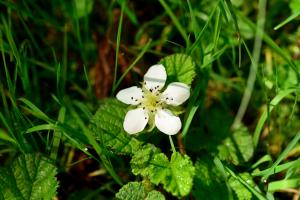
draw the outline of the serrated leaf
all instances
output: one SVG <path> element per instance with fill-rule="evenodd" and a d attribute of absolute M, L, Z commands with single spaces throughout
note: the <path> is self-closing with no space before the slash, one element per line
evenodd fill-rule
<path fill-rule="evenodd" d="M 167 191 L 172 192 L 168 186 L 170 183 L 167 181 L 164 180 L 167 179 L 168 176 L 170 182 L 173 177 L 169 177 L 171 176 L 170 168 L 170 164 L 168 159 L 166 155 L 162 153 L 157 153 L 159 154 L 154 154 L 154 155 L 148 164 L 149 165 L 144 168 L 144 174 L 142 174 L 140 175 L 149 176 L 151 182 L 157 185 L 161 183 L 165 184 L 164 185 L 164 187 Z"/>
<path fill-rule="evenodd" d="M 142 149 L 134 155 L 131 161 L 131 165 L 133 174 L 137 175 L 141 175 L 148 178 L 153 183 L 157 185 L 162 183 L 165 190 L 171 193 L 175 196 L 183 196 L 187 195 L 190 191 L 192 187 L 193 178 L 194 174 L 194 168 L 190 159 L 187 155 L 182 155 L 179 153 L 173 153 L 170 162 L 164 153 L 160 153 L 153 145 L 147 145 Z"/>
<path fill-rule="evenodd" d="M 232 134 L 227 137 L 223 142 L 222 144 L 218 146 L 218 155 L 221 160 L 225 160 L 232 163 L 236 165 L 249 161 L 252 158 L 254 151 L 253 139 L 246 127 L 241 127 Z"/>
<path fill-rule="evenodd" d="M 174 181 L 169 181 L 167 177 L 166 178 L 163 182 L 163 184 L 172 191 L 174 191 L 171 193 L 177 196 L 183 196 L 187 195 L 190 191 L 192 187 L 193 179 L 195 171 L 195 169 L 190 158 L 186 155 L 181 155 L 181 154 L 177 152 L 172 154 L 171 159 L 170 166 L 171 172 L 171 176 L 173 180 Z"/>
<path fill-rule="evenodd" d="M 55 177 L 57 173 L 56 167 L 47 161 L 47 159 L 38 154 L 27 154 L 20 156 L 13 162 L 11 166 L 2 168 L 0 170 L 0 195 L 1 199 L 8 200 L 22 200 L 26 199 L 31 200 L 38 200 L 42 199 L 46 200 L 51 199 L 55 196 L 58 183 Z"/>
<path fill-rule="evenodd" d="M 252 198 L 252 194 L 240 181 L 233 177 L 230 177 L 228 181 L 231 188 L 232 188 L 235 193 L 237 197 L 237 199 L 242 200 L 251 200 Z M 248 173 L 240 173 L 239 176 L 249 184 L 249 185 L 254 186 L 255 184 L 252 179 L 251 175 Z"/>
<path fill-rule="evenodd" d="M 154 191 L 149 192 L 146 198 L 146 200 L 165 200 L 165 198 L 163 194 L 157 191 L 153 190 Z"/>
<path fill-rule="evenodd" d="M 130 182 L 128 183 L 122 187 L 116 195 L 116 199 L 117 198 L 121 200 L 144 200 L 146 195 L 145 190 L 145 189 L 142 183 L 138 182 Z"/>
<path fill-rule="evenodd" d="M 198 159 L 195 165 L 195 169 L 194 190 L 193 195 L 195 198 L 200 200 L 209 198 L 209 199 L 214 200 L 224 199 L 224 200 L 228 199 L 228 191 L 221 172 L 218 170 L 213 162 L 213 159 L 207 156 L 203 156 L 199 159 Z"/>
<path fill-rule="evenodd" d="M 137 151 L 140 147 L 141 143 L 136 139 L 125 132 L 123 128 L 123 122 L 125 115 L 127 111 L 127 106 L 120 102 L 114 99 L 107 99 L 103 101 L 98 110 L 91 120 L 91 129 L 94 133 L 96 135 L 96 139 L 100 141 L 104 145 L 112 149 L 117 153 L 132 154 Z"/>
<path fill-rule="evenodd" d="M 221 108 L 217 107 L 214 107 L 206 111 L 205 118 L 201 120 L 205 124 L 205 128 L 201 127 L 191 127 L 190 130 L 191 134 L 187 134 L 186 141 L 186 148 L 193 151 L 199 151 L 204 149 L 214 155 L 218 153 L 218 149 L 217 148 L 222 142 L 230 133 L 230 127 L 234 119 L 228 113 L 228 112 Z M 215 125 L 218 124 L 218 126 Z"/>
<path fill-rule="evenodd" d="M 190 56 L 183 54 L 173 54 L 162 59 L 159 63 L 163 64 L 165 66 L 168 76 L 168 80 L 171 82 L 177 81 L 180 82 L 190 85 L 192 82 L 196 74 L 195 71 L 195 64 Z"/>
<path fill-rule="evenodd" d="M 148 169 L 151 164 L 150 162 L 154 160 L 160 163 L 164 163 L 164 167 L 168 165 L 168 161 L 167 157 L 163 154 L 159 152 L 161 151 L 153 145 L 149 144 L 145 145 L 139 151 L 135 152 L 134 156 L 132 157 L 131 164 L 133 174 L 138 175 L 147 176 L 149 173 L 149 169 Z"/>

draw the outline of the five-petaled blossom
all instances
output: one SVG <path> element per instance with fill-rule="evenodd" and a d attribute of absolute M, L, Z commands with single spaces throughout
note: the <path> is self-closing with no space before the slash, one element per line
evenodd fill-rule
<path fill-rule="evenodd" d="M 141 88 L 134 86 L 119 91 L 117 95 L 116 94 L 117 99 L 126 104 L 133 105 L 137 108 L 128 111 L 123 122 L 123 126 L 125 131 L 130 134 L 134 134 L 143 131 L 148 123 L 154 127 L 154 124 L 162 132 L 168 135 L 173 135 L 179 132 L 182 125 L 179 117 L 174 115 L 171 111 L 175 106 L 178 106 L 186 101 L 190 95 L 190 90 L 189 86 L 183 83 L 177 82 L 170 83 L 162 93 L 161 91 L 165 84 L 167 77 L 166 71 L 163 65 L 158 64 L 150 67 L 144 76 L 144 80 Z"/>

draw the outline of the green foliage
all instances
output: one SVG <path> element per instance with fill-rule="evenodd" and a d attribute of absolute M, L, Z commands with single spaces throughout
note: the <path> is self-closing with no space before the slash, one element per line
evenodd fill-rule
<path fill-rule="evenodd" d="M 218 156 L 219 156 L 221 160 L 225 160 L 232 163 L 236 165 L 239 165 L 248 161 L 252 158 L 254 151 L 253 139 L 246 127 L 240 127 L 240 128 L 234 131 L 233 134 L 229 135 L 217 148 L 218 148 Z"/>
<path fill-rule="evenodd" d="M 145 200 L 165 200 L 165 199 L 164 195 L 157 191 L 153 190 L 154 191 L 149 192 Z"/>
<path fill-rule="evenodd" d="M 243 200 L 249 200 L 253 198 L 253 195 L 236 177 L 243 179 L 249 186 L 254 187 L 255 185 L 250 174 L 246 172 L 235 175 L 237 177 L 231 176 L 227 173 L 225 174 L 218 168 L 214 162 L 212 157 L 208 156 L 201 156 L 197 161 L 195 165 L 195 173 L 194 188 L 195 188 L 193 193 L 196 199 L 206 199 L 209 195 L 210 199 L 231 199 L 231 190 L 235 191 L 234 192 L 234 199 Z"/>
<path fill-rule="evenodd" d="M 151 165 L 150 161 L 160 159 L 161 161 L 159 162 L 163 163 L 168 161 L 166 157 L 160 151 L 160 150 L 153 145 L 149 144 L 148 144 L 144 146 L 139 151 L 135 152 L 135 153 L 131 160 L 131 165 L 133 174 L 138 175 L 146 176 L 149 174 L 148 170 L 149 165 Z"/>
<path fill-rule="evenodd" d="M 292 0 L 289 2 L 289 6 L 293 14 L 294 13 L 299 13 L 300 9 L 300 4 L 299 0 Z"/>
<path fill-rule="evenodd" d="M 65 15 L 69 17 L 74 20 L 78 20 L 87 16 L 91 13 L 93 8 L 94 0 L 71 0 L 73 1 L 68 1 L 62 4 L 62 7 Z"/>
<path fill-rule="evenodd" d="M 132 157 L 131 164 L 133 174 L 137 175 L 141 175 L 144 177 L 149 178 L 151 182 L 157 185 L 161 183 L 164 187 L 165 190 L 171 193 L 176 196 L 183 196 L 187 195 L 190 191 L 192 187 L 194 172 L 195 170 L 192 163 L 190 159 L 187 155 L 182 155 L 176 152 L 172 154 L 170 162 L 165 154 L 161 153 L 152 145 L 147 145 L 140 150 Z"/>
<path fill-rule="evenodd" d="M 147 195 L 147 192 L 142 182 L 129 182 L 120 189 L 116 194 L 116 198 L 122 200 L 165 200 L 165 199 L 164 195 L 157 191 L 154 190 L 150 191 Z"/>
<path fill-rule="evenodd" d="M 59 197 L 63 199 L 111 199 L 117 193 L 121 199 L 164 200 L 163 194 L 168 193 L 179 199 L 183 196 L 193 199 L 261 199 L 287 199 L 291 196 L 286 191 L 299 188 L 299 145 L 300 135 L 299 110 L 300 51 L 299 40 L 300 30 L 298 26 L 300 10 L 300 0 L 265 0 L 249 2 L 242 0 L 186 0 L 151 0 L 142 2 L 135 0 L 98 1 L 94 0 L 45 1 L 33 0 L 0 0 L 1 9 L 0 24 L 0 161 L 7 167 L 0 167 L 0 199 L 52 199 L 57 188 L 56 169 L 41 156 L 26 154 L 13 161 L 17 154 L 32 152 L 41 152 L 50 156 L 59 165 L 62 175 L 66 173 L 77 177 L 71 183 L 62 184 Z M 129 135 L 123 129 L 123 121 L 128 108 L 122 103 L 112 99 L 102 99 L 114 95 L 118 89 L 139 83 L 145 70 L 142 66 L 149 66 L 156 63 L 159 58 L 166 68 L 169 82 L 178 81 L 191 85 L 191 96 L 186 109 L 181 108 L 174 113 L 186 110 L 182 118 L 182 139 L 174 143 L 176 149 L 183 147 L 188 156 L 170 152 L 167 137 L 149 128 L 141 136 Z M 88 177 L 91 167 L 97 166 L 100 176 Z M 243 128 L 233 130 L 232 125 L 235 120 L 242 122 Z M 242 117 L 237 111 L 238 104 L 247 111 Z M 248 107 L 241 103 L 243 96 L 250 100 Z M 125 182 L 130 182 L 118 192 L 114 190 Z M 191 159 L 197 163 L 194 168 Z M 258 183 L 253 184 L 253 176 Z M 265 184 L 258 181 L 269 180 Z M 265 9 L 266 1 L 269 9 Z"/>
<path fill-rule="evenodd" d="M 253 196 L 252 194 L 240 181 L 233 177 L 230 177 L 228 181 L 230 186 L 233 190 L 235 193 L 238 200 L 251 200 Z M 240 173 L 239 176 L 251 186 L 255 186 L 254 182 L 252 179 L 251 175 L 248 173 Z"/>
<path fill-rule="evenodd" d="M 93 6 L 93 0 L 75 0 L 74 2 L 75 6 L 74 9 L 74 13 L 76 13 L 76 15 L 75 16 L 79 18 L 83 17 L 87 15 L 92 12 Z"/>
<path fill-rule="evenodd" d="M 231 131 L 230 126 L 233 121 L 229 114 L 225 114 L 223 109 L 215 108 L 208 112 L 206 121 L 207 125 L 207 133 L 198 129 L 192 129 L 191 131 L 192 133 L 188 135 L 187 140 L 188 144 L 192 147 L 192 150 L 197 151 L 204 149 L 213 155 L 217 155 L 221 160 L 226 160 L 226 161 L 235 165 L 239 165 L 243 164 L 248 161 L 253 157 L 254 151 L 253 138 L 246 127 L 242 126 L 235 130 Z M 218 124 L 218 126 L 215 125 Z"/>
<path fill-rule="evenodd" d="M 144 200 L 146 195 L 145 189 L 142 183 L 138 182 L 130 182 L 128 183 L 122 187 L 116 195 L 117 198 L 121 200 Z"/>
<path fill-rule="evenodd" d="M 105 146 L 109 147 L 117 153 L 128 154 L 132 154 L 140 149 L 141 142 L 126 133 L 123 128 L 123 122 L 125 115 L 127 111 L 127 106 L 115 99 L 105 99 L 101 104 L 95 115 L 93 117 L 91 121 L 91 129 L 96 136 L 97 140 L 98 140 Z"/>
<path fill-rule="evenodd" d="M 218 146 L 222 144 L 223 140 L 230 134 L 230 127 L 233 120 L 231 116 L 224 111 L 226 110 L 216 107 L 206 111 L 205 116 L 206 117 L 202 119 L 202 123 L 206 125 L 207 129 L 206 131 L 201 127 L 195 127 L 190 129 L 191 134 L 187 134 L 187 147 L 194 151 L 198 151 L 204 149 L 210 153 L 215 155 L 218 154 Z"/>
<path fill-rule="evenodd" d="M 169 56 L 168 56 L 159 61 L 161 62 L 160 63 L 164 65 L 166 69 L 168 77 L 169 82 L 177 81 L 185 83 L 189 85 L 191 84 L 196 74 L 195 69 L 195 64 L 193 60 L 190 56 L 183 54 L 174 54 Z"/>
<path fill-rule="evenodd" d="M 180 153 L 176 152 L 172 154 L 170 164 L 170 168 L 171 178 L 171 182 L 170 183 L 167 176 L 163 183 L 165 183 L 166 187 L 171 188 L 173 194 L 181 196 L 183 196 L 187 195 L 190 191 L 192 187 L 193 179 L 195 173 L 195 169 L 188 155 L 181 155 Z"/>
<path fill-rule="evenodd" d="M 197 199 L 202 200 L 200 199 L 205 199 L 208 197 L 213 200 L 226 199 L 228 198 L 228 190 L 226 186 L 226 184 L 224 184 L 224 177 L 223 177 L 221 172 L 218 170 L 213 162 L 213 158 L 208 156 L 201 156 L 197 161 L 195 165 L 195 171 L 194 188 L 193 194 L 196 198 Z"/>
<path fill-rule="evenodd" d="M 47 161 L 47 159 L 38 154 L 26 154 L 19 156 L 9 167 L 0 168 L 0 199 L 9 200 L 27 199 L 34 200 L 38 200 L 42 199 L 49 200 L 55 196 L 58 183 L 55 177 L 57 173 L 55 166 L 54 166 Z"/>

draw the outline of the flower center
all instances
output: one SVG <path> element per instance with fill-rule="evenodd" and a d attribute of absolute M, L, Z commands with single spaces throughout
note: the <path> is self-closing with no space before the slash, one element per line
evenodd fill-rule
<path fill-rule="evenodd" d="M 147 109 L 150 112 L 156 112 L 156 110 L 162 106 L 162 103 L 160 99 L 160 92 L 158 91 L 149 91 L 146 89 L 143 90 L 144 95 L 142 101 L 141 100 L 141 105 L 142 107 Z"/>

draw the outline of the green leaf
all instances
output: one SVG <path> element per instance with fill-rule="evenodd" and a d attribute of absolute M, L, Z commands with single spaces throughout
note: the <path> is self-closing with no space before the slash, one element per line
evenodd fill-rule
<path fill-rule="evenodd" d="M 192 187 L 193 179 L 195 173 L 195 169 L 190 158 L 186 155 L 181 155 L 181 154 L 177 152 L 172 154 L 170 165 L 171 175 L 171 181 L 168 180 L 168 177 L 164 177 L 166 178 L 163 182 L 163 184 L 173 192 L 171 193 L 177 196 L 183 196 L 187 195 L 190 191 Z"/>
<path fill-rule="evenodd" d="M 164 195 L 157 191 L 153 190 L 154 191 L 149 192 L 146 198 L 146 200 L 165 200 L 165 199 Z"/>
<path fill-rule="evenodd" d="M 231 134 L 224 140 L 222 144 L 218 146 L 218 155 L 221 160 L 225 160 L 232 163 L 236 165 L 249 161 L 252 158 L 254 151 L 253 139 L 248 130 L 246 127 L 241 127 L 232 134 Z"/>
<path fill-rule="evenodd" d="M 196 161 L 195 168 L 194 190 L 193 195 L 195 198 L 200 200 L 203 199 L 207 199 L 209 196 L 211 200 L 228 199 L 229 193 L 228 195 L 228 190 L 227 188 L 225 183 L 224 185 L 224 177 L 223 177 L 221 172 L 217 168 L 214 163 L 212 158 L 208 156 L 202 156 L 201 158 Z"/>
<path fill-rule="evenodd" d="M 75 17 L 79 19 L 80 18 L 84 17 L 89 14 L 91 13 L 93 6 L 93 0 L 76 0 L 74 1 L 75 5 L 74 9 Z"/>
<path fill-rule="evenodd" d="M 300 11 L 300 2 L 297 0 L 291 0 L 289 4 L 290 10 L 291 8 L 292 13 L 296 13 Z"/>
<path fill-rule="evenodd" d="M 146 195 L 145 190 L 145 189 L 142 183 L 138 182 L 130 182 L 128 183 L 122 187 L 116 195 L 116 199 L 117 198 L 121 200 L 144 200 Z"/>
<path fill-rule="evenodd" d="M 162 183 L 165 190 L 171 193 L 175 196 L 183 196 L 187 195 L 190 191 L 192 187 L 193 178 L 194 174 L 194 168 L 192 163 L 190 159 L 187 155 L 182 155 L 179 153 L 173 153 L 171 157 L 171 161 L 169 161 L 166 155 L 162 153 L 156 148 L 152 145 L 148 144 L 138 151 L 133 157 L 131 161 L 131 165 L 133 174 L 137 175 L 141 175 L 147 178 L 153 183 L 157 185 Z"/>
<path fill-rule="evenodd" d="M 204 149 L 214 155 L 218 153 L 218 149 L 217 148 L 222 142 L 230 133 L 230 127 L 233 121 L 232 117 L 224 108 L 214 107 L 208 110 L 207 110 L 205 115 L 203 119 L 201 120 L 205 127 L 193 126 L 190 127 L 190 134 L 187 134 L 186 141 L 187 143 L 185 147 L 192 151 L 199 151 Z M 215 125 L 218 124 L 218 126 Z"/>
<path fill-rule="evenodd" d="M 238 180 L 232 176 L 231 176 L 228 181 L 230 186 L 233 190 L 235 193 L 237 197 L 237 199 L 242 200 L 251 200 L 252 198 L 252 193 Z M 239 176 L 249 184 L 249 185 L 254 187 L 255 185 L 254 181 L 252 179 L 251 175 L 248 173 L 240 173 Z"/>
<path fill-rule="evenodd" d="M 136 26 L 140 24 L 139 23 L 136 15 L 134 11 L 130 9 L 132 8 L 128 7 L 129 6 L 125 3 L 124 11 L 127 16 L 131 22 L 132 23 Z M 117 2 L 118 2 L 121 7 L 122 5 L 122 4 L 127 0 L 117 0 Z"/>
<path fill-rule="evenodd" d="M 175 54 L 168 56 L 159 61 L 161 62 L 160 63 L 164 65 L 166 69 L 168 77 L 169 82 L 173 82 L 175 81 L 184 83 L 188 85 L 190 85 L 192 82 L 196 74 L 195 71 L 195 64 L 190 56 L 183 54 Z"/>
<path fill-rule="evenodd" d="M 35 200 L 45 199 L 43 200 L 52 199 L 56 194 L 56 190 L 58 186 L 58 183 L 55 177 L 56 173 L 57 175 L 56 167 L 49 163 L 47 159 L 38 154 L 28 154 L 19 156 L 9 167 L 0 168 L 0 199 L 9 200 L 22 200 L 26 199 Z"/>
<path fill-rule="evenodd" d="M 268 185 L 268 191 L 270 192 L 274 192 L 278 190 L 292 189 L 293 188 L 297 189 L 300 185 L 300 178 L 295 178 L 291 179 L 284 179 L 276 181 L 270 182 Z"/>
<path fill-rule="evenodd" d="M 122 187 L 116 195 L 116 198 L 122 200 L 165 200 L 165 199 L 164 195 L 159 192 L 155 190 L 150 191 L 147 195 L 147 190 L 143 184 L 142 182 L 130 182 L 128 183 Z"/>
<path fill-rule="evenodd" d="M 131 160 L 131 166 L 133 174 L 137 175 L 148 176 L 149 172 L 149 168 L 151 165 L 151 163 L 150 162 L 154 160 L 165 164 L 162 166 L 167 166 L 168 164 L 168 160 L 166 156 L 162 153 L 160 153 L 160 150 L 153 145 L 149 144 L 146 145 L 144 145 L 138 152 L 137 150 Z"/>
<path fill-rule="evenodd" d="M 140 147 L 141 143 L 136 139 L 132 136 L 125 132 L 123 128 L 123 122 L 125 115 L 127 111 L 127 106 L 120 102 L 114 99 L 107 99 L 103 101 L 98 110 L 91 120 L 91 129 L 94 133 L 97 139 L 104 145 L 110 148 L 116 152 L 116 153 L 131 154 L 138 151 Z"/>

